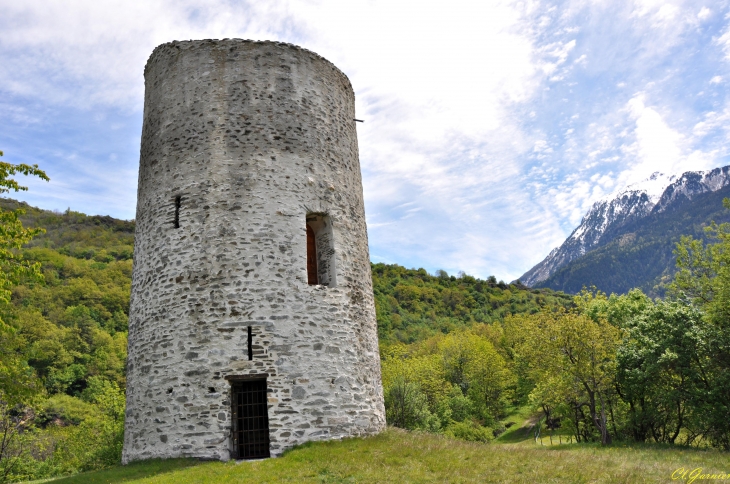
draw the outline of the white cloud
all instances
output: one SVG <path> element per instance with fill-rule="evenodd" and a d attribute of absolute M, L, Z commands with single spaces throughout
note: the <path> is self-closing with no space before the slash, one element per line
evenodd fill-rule
<path fill-rule="evenodd" d="M 694 135 L 701 138 L 707 135 L 714 130 L 719 129 L 727 130 L 728 121 L 730 121 L 730 111 L 726 109 L 722 112 L 711 111 L 704 114 L 703 119 L 694 125 L 692 132 Z"/>
<path fill-rule="evenodd" d="M 645 105 L 645 97 L 644 93 L 639 93 L 628 102 L 627 108 L 632 118 L 635 119 L 636 127 L 635 131 L 637 147 L 636 151 L 638 162 L 631 169 L 632 178 L 628 183 L 644 179 L 656 171 L 675 173 L 681 158 L 681 152 L 682 136 L 668 126 L 662 117 L 654 108 Z"/>
<path fill-rule="evenodd" d="M 644 180 L 656 171 L 668 174 L 680 174 L 686 171 L 693 171 L 709 169 L 718 165 L 718 151 L 692 148 L 698 144 L 698 139 L 710 129 L 710 124 L 718 124 L 718 116 L 711 116 L 703 123 L 696 124 L 691 135 L 683 135 L 668 125 L 664 118 L 655 107 L 647 106 L 645 93 L 637 93 L 627 104 L 626 108 L 630 118 L 636 123 L 632 135 L 635 142 L 623 146 L 627 157 L 634 157 L 635 161 L 629 164 L 617 177 L 617 190 L 629 184 Z"/>
<path fill-rule="evenodd" d="M 537 1 L 455 2 L 322 1 L 128 0 L 47 2 L 0 0 L 2 39 L 0 44 L 2 109 L 17 131 L 64 122 L 47 114 L 73 107 L 89 114 L 84 122 L 109 125 L 108 132 L 131 137 L 130 128 L 114 120 L 116 111 L 140 115 L 143 90 L 142 68 L 155 45 L 174 39 L 237 37 L 280 40 L 303 45 L 329 59 L 349 75 L 355 89 L 358 116 L 367 120 L 358 130 L 373 258 L 514 279 L 558 244 L 596 199 L 653 170 L 701 169 L 719 161 L 726 152 L 728 108 L 718 98 L 724 94 L 719 87 L 708 88 L 703 103 L 715 103 L 698 111 L 686 93 L 699 88 L 686 79 L 698 75 L 721 87 L 728 74 L 723 66 L 699 69 L 694 63 L 724 51 L 730 61 L 730 30 L 715 31 L 708 19 L 723 9 L 698 7 L 694 1 L 647 0 L 626 2 L 567 0 L 550 5 Z M 133 205 L 135 181 L 129 154 L 110 161 L 111 149 L 90 153 L 80 149 L 76 159 L 55 155 L 43 159 L 54 171 L 54 184 L 31 187 L 60 209 L 66 200 L 85 200 L 86 206 Z M 700 26 L 715 37 L 711 42 L 695 34 Z M 82 143 L 102 143 L 79 135 Z"/>
<path fill-rule="evenodd" d="M 721 46 L 725 54 L 725 60 L 730 61 L 730 26 L 726 28 L 723 34 L 716 39 L 716 43 Z"/>

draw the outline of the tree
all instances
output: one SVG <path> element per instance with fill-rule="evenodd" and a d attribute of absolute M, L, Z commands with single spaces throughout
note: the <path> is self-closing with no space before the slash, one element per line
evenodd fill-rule
<path fill-rule="evenodd" d="M 615 355 L 621 336 L 620 330 L 602 318 L 594 320 L 578 311 L 545 311 L 522 318 L 519 324 L 511 324 L 512 331 L 518 331 L 516 357 L 522 361 L 531 380 L 537 384 L 530 398 L 536 403 L 554 409 L 561 400 L 573 414 L 565 416 L 571 419 L 576 426 L 576 437 L 581 435 L 581 422 L 588 420 L 598 433 L 602 444 L 610 444 L 612 439 L 608 425 L 615 385 Z"/>
<path fill-rule="evenodd" d="M 659 301 L 654 305 L 648 306 L 642 313 L 631 319 L 625 325 L 627 336 L 618 350 L 617 361 L 617 386 L 620 396 L 629 406 L 628 430 L 635 441 L 643 441 L 651 437 L 657 442 L 674 443 L 683 428 L 691 424 L 693 395 L 705 392 L 696 386 L 702 380 L 697 363 L 702 344 L 701 315 L 697 309 L 674 301 Z"/>
<path fill-rule="evenodd" d="M 27 277 L 41 279 L 40 264 L 27 261 L 16 251 L 24 244 L 44 230 L 36 228 L 24 228 L 19 217 L 25 213 L 22 209 L 7 211 L 0 210 L 0 337 L 0 396 L 0 400 L 11 405 L 17 403 L 16 398 L 22 399 L 28 392 L 27 380 L 22 376 L 25 372 L 23 362 L 18 361 L 17 349 L 14 345 L 13 330 L 4 320 L 3 315 L 10 301 L 11 287 L 21 279 Z M 46 174 L 35 165 L 15 165 L 0 160 L 0 194 L 12 191 L 23 191 L 28 189 L 20 184 L 9 176 L 19 174 L 36 176 L 45 180 L 49 180 Z M 0 157 L 4 153 L 0 151 Z"/>
<path fill-rule="evenodd" d="M 433 400 L 439 394 L 445 393 L 444 382 L 439 373 L 437 365 L 433 364 L 435 359 L 427 356 L 413 356 L 409 354 L 405 345 L 397 344 L 388 349 L 382 362 L 382 372 L 387 423 L 397 427 L 409 429 L 433 429 L 439 425 L 429 409 L 429 395 Z"/>
<path fill-rule="evenodd" d="M 23 278 L 41 279 L 40 264 L 24 260 L 17 250 L 36 235 L 42 233 L 42 229 L 24 228 L 19 217 L 25 213 L 22 209 L 7 211 L 0 210 L 0 480 L 4 480 L 10 473 L 18 454 L 17 435 L 29 419 L 26 407 L 32 402 L 37 390 L 33 373 L 22 356 L 22 349 L 12 327 L 5 322 L 4 315 L 10 302 L 11 288 Z M 16 174 L 35 176 L 45 180 L 49 180 L 46 174 L 35 165 L 18 164 L 14 165 L 0 160 L 0 193 L 28 190 L 9 177 Z"/>
<path fill-rule="evenodd" d="M 496 350 L 490 341 L 470 331 L 461 331 L 447 334 L 438 346 L 447 380 L 459 387 L 464 395 L 469 397 L 479 411 L 481 419 L 490 424 L 498 418 L 502 412 L 503 397 L 507 388 L 513 384 L 513 376 L 509 371 L 503 358 Z"/>
<path fill-rule="evenodd" d="M 697 370 L 698 384 L 694 393 L 692 404 L 700 431 L 706 435 L 714 446 L 730 450 L 730 404 L 726 396 L 730 393 L 730 224 L 724 223 L 719 225 L 714 223 L 705 230 L 714 242 L 705 243 L 691 237 L 683 237 L 675 250 L 679 270 L 670 288 L 673 297 L 700 310 L 703 314 L 697 329 L 698 349 L 693 362 Z M 730 199 L 725 198 L 722 204 L 730 210 Z"/>
<path fill-rule="evenodd" d="M 25 213 L 22 209 L 8 211 L 0 211 L 0 303 L 6 304 L 10 302 L 10 289 L 21 277 L 40 277 L 40 264 L 27 262 L 16 252 L 20 247 L 28 242 L 35 236 L 44 232 L 41 228 L 24 228 L 19 217 Z M 0 194 L 11 191 L 27 191 L 27 187 L 19 185 L 17 181 L 9 177 L 16 174 L 21 174 L 29 176 L 36 176 L 48 182 L 48 176 L 35 165 L 18 164 L 14 165 L 0 160 Z M 0 151 L 0 157 L 4 153 Z"/>

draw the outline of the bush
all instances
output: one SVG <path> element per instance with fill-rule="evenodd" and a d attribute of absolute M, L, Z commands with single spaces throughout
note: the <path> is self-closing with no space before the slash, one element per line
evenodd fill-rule
<path fill-rule="evenodd" d="M 55 395 L 42 404 L 34 422 L 42 428 L 33 428 L 31 424 L 19 435 L 14 444 L 12 471 L 8 473 L 8 481 L 38 479 L 110 467 L 120 463 L 123 442 L 125 393 L 115 384 L 99 377 L 91 377 L 82 395 L 83 399 L 66 395 Z"/>
<path fill-rule="evenodd" d="M 98 417 L 102 415 L 99 409 L 94 405 L 84 401 L 78 398 L 63 394 L 58 394 L 52 396 L 42 403 L 36 420 L 36 424 L 44 428 L 50 425 L 54 425 L 58 427 L 63 427 L 71 425 L 78 425 L 91 416 Z"/>
<path fill-rule="evenodd" d="M 426 396 L 422 393 L 418 384 L 408 381 L 403 377 L 399 375 L 386 390 L 385 397 L 386 421 L 391 425 L 402 428 L 411 430 L 416 429 L 433 430 L 439 428 L 438 418 L 431 414 Z"/>
<path fill-rule="evenodd" d="M 488 427 L 484 427 L 472 420 L 466 420 L 462 422 L 455 422 L 446 429 L 444 433 L 449 436 L 463 440 L 478 442 L 491 442 L 494 438 L 494 433 L 492 429 Z"/>
<path fill-rule="evenodd" d="M 469 418 L 473 415 L 475 405 L 468 397 L 464 396 L 461 390 L 458 386 L 454 385 L 447 397 L 440 401 L 436 410 L 442 422 L 445 424 L 452 422 L 461 422 Z"/>

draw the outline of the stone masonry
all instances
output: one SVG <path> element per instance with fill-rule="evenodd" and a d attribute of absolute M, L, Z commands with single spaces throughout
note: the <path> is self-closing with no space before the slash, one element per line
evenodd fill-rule
<path fill-rule="evenodd" d="M 152 458 L 187 457 L 227 460 L 232 458 L 231 382 L 241 378 L 266 378 L 271 456 L 302 442 L 378 433 L 385 424 L 376 324 L 356 131 L 353 90 L 347 77 L 331 63 L 314 53 L 289 44 L 228 39 L 165 43 L 154 50 L 145 68 L 145 96 L 139 179 L 132 295 L 130 311 L 127 399 L 123 462 Z M 320 285 L 307 284 L 307 223 L 316 230 Z M 248 327 L 251 327 L 253 356 L 249 361 Z"/>

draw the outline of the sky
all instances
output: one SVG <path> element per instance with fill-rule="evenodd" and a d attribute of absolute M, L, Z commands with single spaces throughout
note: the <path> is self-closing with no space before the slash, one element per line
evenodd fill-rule
<path fill-rule="evenodd" d="M 6 162 L 38 164 L 52 180 L 23 179 L 30 191 L 9 195 L 42 208 L 134 219 L 144 90 L 143 67 L 155 46 L 173 40 L 232 38 L 281 41 L 300 45 L 327 58 L 348 75 L 355 91 L 359 142 L 371 260 L 411 267 L 514 281 L 564 241 L 595 201 L 659 171 L 670 175 L 728 165 L 730 143 L 730 5 L 729 1 L 597 0 L 538 1 L 367 1 L 85 0 L 0 0 L 0 146 Z"/>

